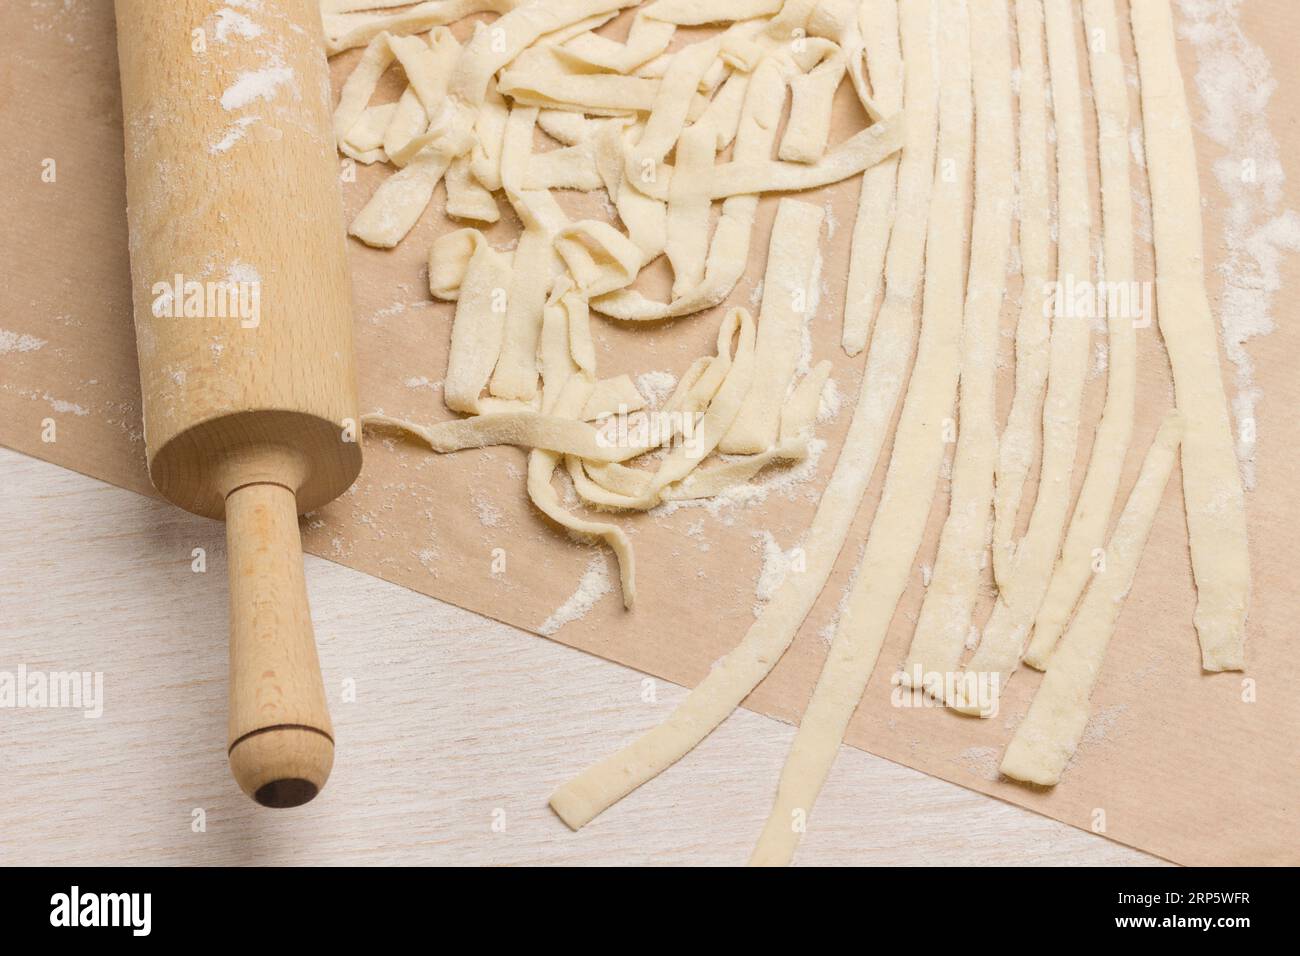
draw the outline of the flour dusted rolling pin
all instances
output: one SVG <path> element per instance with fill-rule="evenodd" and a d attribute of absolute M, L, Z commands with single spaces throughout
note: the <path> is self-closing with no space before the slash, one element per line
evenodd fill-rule
<path fill-rule="evenodd" d="M 350 282 L 331 120 L 330 92 L 317 0 L 270 0 L 237 6 L 202 0 L 116 0 L 116 19 L 123 100 L 132 282 L 149 470 L 156 489 L 171 502 L 196 514 L 227 519 L 230 587 L 229 762 L 239 785 L 263 806 L 296 806 L 319 793 L 332 767 L 334 743 L 308 607 L 297 516 L 341 495 L 360 471 Z"/>

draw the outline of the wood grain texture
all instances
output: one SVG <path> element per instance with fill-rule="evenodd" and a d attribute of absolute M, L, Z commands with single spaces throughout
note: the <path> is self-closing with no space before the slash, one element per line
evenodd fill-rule
<path fill-rule="evenodd" d="M 340 755 L 329 785 L 316 801 L 295 810 L 260 810 L 241 794 L 227 773 L 220 729 L 226 716 L 225 553 L 222 525 L 19 454 L 0 449 L 0 527 L 1 669 L 103 671 L 104 716 L 91 720 L 70 709 L 0 709 L 0 771 L 7 793 L 0 805 L 0 858 L 11 864 L 739 864 L 747 857 L 770 805 L 773 783 L 794 731 L 776 720 L 740 710 L 683 762 L 648 785 L 652 798 L 621 803 L 579 834 L 570 833 L 545 805 L 555 785 L 606 753 L 609 739 L 626 739 L 668 713 L 685 690 L 310 555 L 307 576 Z M 805 864 L 1147 864 L 1160 861 L 1093 835 L 847 747 L 835 766 L 795 862 Z M 191 571 L 193 548 L 206 549 L 206 574 Z M 192 829 L 201 809 L 207 830 Z"/>
<path fill-rule="evenodd" d="M 134 311 L 150 477 L 162 496 L 196 514 L 229 518 L 231 663 L 229 741 L 231 766 L 242 788 L 261 804 L 287 808 L 311 800 L 326 782 L 334 750 L 303 580 L 297 513 L 321 506 L 343 492 L 361 471 L 351 289 L 331 127 L 328 65 L 315 38 L 321 29 L 317 0 L 283 0 L 246 31 L 250 42 L 230 44 L 220 21 L 208 43 L 202 27 L 215 13 L 213 0 L 117 0 L 115 5 L 122 99 Z"/>
<path fill-rule="evenodd" d="M 116 0 L 117 40 L 121 86 L 132 293 L 150 477 L 161 495 L 192 512 L 219 518 L 231 485 L 223 468 L 238 461 L 240 484 L 261 479 L 285 484 L 297 493 L 300 512 L 319 507 L 343 492 L 360 472 L 356 362 L 353 344 L 353 305 L 331 119 L 328 67 L 316 37 L 321 29 L 317 0 L 284 0 L 267 13 L 248 42 L 231 43 L 218 25 L 198 41 L 219 6 L 210 0 L 158 4 L 149 0 Z M 291 485 L 281 469 L 254 475 L 248 449 L 288 448 L 307 466 Z"/>

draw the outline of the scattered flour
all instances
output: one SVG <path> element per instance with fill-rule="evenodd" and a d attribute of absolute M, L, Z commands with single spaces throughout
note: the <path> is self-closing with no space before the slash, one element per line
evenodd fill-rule
<path fill-rule="evenodd" d="M 253 265 L 236 260 L 229 267 L 225 280 L 228 284 L 237 285 L 260 285 L 262 279 L 257 269 Z"/>
<path fill-rule="evenodd" d="M 1135 126 L 1130 129 L 1130 147 L 1135 164 L 1142 169 L 1146 168 L 1145 152 L 1143 131 L 1141 126 Z"/>
<path fill-rule="evenodd" d="M 1199 128 L 1225 151 L 1213 164 L 1214 177 L 1230 202 L 1222 236 L 1227 258 L 1216 266 L 1224 282 L 1220 319 L 1225 350 L 1236 371 L 1233 410 L 1237 425 L 1237 452 L 1246 489 L 1255 487 L 1256 408 L 1262 395 L 1254 380 L 1254 364 L 1245 347 L 1249 340 L 1273 331 L 1272 302 L 1281 285 L 1280 266 L 1285 254 L 1300 252 L 1300 218 L 1294 210 L 1282 208 L 1285 177 L 1278 146 L 1268 123 L 1267 106 L 1278 86 L 1265 53 L 1244 35 L 1239 20 L 1241 4 L 1235 0 L 1180 0 L 1182 37 L 1192 43 L 1197 59 L 1195 82 L 1205 110 Z"/>
<path fill-rule="evenodd" d="M 762 504 L 772 493 L 783 493 L 793 500 L 801 487 L 816 476 L 820 458 L 826 447 L 825 440 L 813 438 L 808 443 L 808 456 L 792 466 L 768 468 L 754 479 L 731 486 L 712 498 L 668 500 L 647 513 L 656 518 L 670 515 L 683 508 L 702 508 L 715 518 L 721 517 L 726 510 L 733 507 Z M 818 489 L 807 490 L 807 498 L 815 501 L 818 497 Z"/>
<path fill-rule="evenodd" d="M 404 380 L 404 385 L 408 388 L 414 389 L 425 388 L 436 391 L 441 387 L 442 383 L 433 381 L 426 377 L 422 376 L 414 376 Z"/>
<path fill-rule="evenodd" d="M 22 334 L 0 329 L 0 354 L 21 353 L 39 350 L 49 343 L 45 340 L 28 334 Z"/>
<path fill-rule="evenodd" d="M 827 199 L 823 206 L 827 240 L 833 239 L 839 225 L 839 221 L 835 214 L 834 206 L 831 200 Z"/>
<path fill-rule="evenodd" d="M 279 87 L 294 80 L 295 74 L 291 68 L 281 65 L 272 65 L 259 70 L 241 72 L 234 83 L 222 93 L 220 102 L 224 110 L 232 111 L 244 108 L 260 99 L 270 102 L 274 99 Z"/>
<path fill-rule="evenodd" d="M 501 524 L 502 516 L 500 510 L 487 498 L 476 494 L 472 499 L 475 510 L 481 525 L 488 528 L 496 527 Z"/>
<path fill-rule="evenodd" d="M 819 399 L 819 405 L 816 420 L 819 424 L 829 423 L 837 419 L 841 410 L 842 400 L 836 380 L 832 377 L 828 377 L 825 383 Z"/>
<path fill-rule="evenodd" d="M 647 402 L 650 407 L 656 408 L 671 394 L 678 381 L 675 375 L 667 371 L 649 371 L 637 376 L 635 383 L 637 389 Z"/>
<path fill-rule="evenodd" d="M 215 155 L 225 153 L 243 138 L 247 129 L 258 122 L 260 117 L 248 116 L 239 119 L 227 129 L 221 139 L 209 145 L 209 152 Z"/>
<path fill-rule="evenodd" d="M 603 555 L 596 555 L 589 563 L 576 589 L 570 597 L 545 620 L 538 630 L 544 636 L 552 636 L 563 626 L 585 616 L 600 598 L 612 590 L 613 586 Z"/>
<path fill-rule="evenodd" d="M 785 552 L 768 530 L 754 532 L 754 537 L 760 539 L 763 557 L 762 567 L 756 583 L 756 596 L 759 602 L 765 603 L 772 599 L 791 570 L 797 570 L 803 562 L 803 553 L 801 548 L 797 547 Z"/>
<path fill-rule="evenodd" d="M 89 414 L 89 410 L 79 404 L 55 398 L 48 393 L 44 393 L 42 397 L 50 406 L 55 411 L 61 413 L 70 413 L 79 417 L 83 417 Z"/>
<path fill-rule="evenodd" d="M 254 39 L 262 35 L 263 31 L 261 27 L 247 16 L 227 7 L 216 12 L 217 24 L 214 31 L 217 41 L 223 43 L 228 42 L 232 35 L 247 40 Z"/>
<path fill-rule="evenodd" d="M 1094 343 L 1094 353 L 1092 367 L 1089 375 L 1089 379 L 1095 379 L 1105 375 L 1108 368 L 1108 347 L 1106 342 L 1098 342 Z"/>
<path fill-rule="evenodd" d="M 959 760 L 973 773 L 985 780 L 997 780 L 999 776 L 999 767 L 1002 753 L 998 747 L 986 746 L 982 747 L 974 746 L 963 749 L 958 755 Z"/>

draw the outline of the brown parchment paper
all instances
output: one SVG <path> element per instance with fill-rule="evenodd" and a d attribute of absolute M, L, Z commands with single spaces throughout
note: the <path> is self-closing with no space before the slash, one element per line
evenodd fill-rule
<path fill-rule="evenodd" d="M 1300 706 L 1295 581 L 1300 443 L 1295 365 L 1300 337 L 1289 295 L 1300 286 L 1300 269 L 1291 257 L 1275 307 L 1278 330 L 1250 347 L 1263 397 L 1258 407 L 1258 486 L 1247 496 L 1254 581 L 1246 674 L 1203 675 L 1192 620 L 1194 596 L 1178 477 L 1171 482 L 1104 667 L 1087 738 L 1061 786 L 1044 793 L 997 778 L 996 763 L 1042 676 L 1023 667 L 1009 685 L 999 717 L 985 721 L 891 704 L 890 676 L 904 658 L 946 508 L 947 483 L 941 482 L 912 584 L 900 604 L 877 670 L 847 736 L 856 747 L 1185 864 L 1299 863 Z M 152 494 L 145 469 L 130 303 L 119 94 L 110 0 L 38 1 L 0 6 L 0 146 L 5 160 L 0 202 L 0 328 L 10 332 L 0 353 L 0 443 L 143 494 Z M 843 409 L 818 431 L 826 449 L 802 473 L 776 472 L 759 480 L 766 490 L 747 503 L 620 518 L 637 546 L 639 607 L 624 613 L 615 588 L 552 639 L 679 683 L 693 685 L 741 638 L 753 617 L 766 532 L 782 549 L 797 546 L 837 454 L 860 384 L 863 355 L 850 361 L 839 348 L 840 316 L 858 185 L 855 180 L 798 197 L 825 206 L 823 296 L 813 327 L 813 358 L 831 358 Z M 610 555 L 566 538 L 531 509 L 523 491 L 524 452 L 502 448 L 437 457 L 412 444 L 369 435 L 363 475 L 345 496 L 303 521 L 309 551 L 534 632 L 570 596 L 593 561 L 607 562 L 611 581 L 617 580 Z M 351 241 L 362 407 L 429 422 L 448 417 L 440 396 L 452 309 L 427 295 L 425 259 L 433 237 L 450 228 L 440 187 L 432 208 L 397 251 L 376 251 Z M 831 580 L 790 651 L 746 706 L 786 721 L 797 722 L 823 661 L 825 637 L 876 506 L 889 444 Z M 720 313 L 714 312 L 629 330 L 594 317 L 601 375 L 682 370 L 711 349 Z M 1276 81 L 1270 118 L 1285 164 L 1300 146 L 1296 120 L 1297 63 L 1289 41 L 1300 28 L 1300 8 L 1283 0 L 1253 0 L 1242 13 L 1248 34 L 1270 52 Z M 1125 496 L 1172 393 L 1166 356 L 1155 328 L 1140 332 L 1138 420 L 1120 491 Z M 1199 137 L 1208 263 L 1221 261 L 1225 199 L 1209 169 L 1223 150 Z M 748 305 L 760 279 L 777 196 L 763 199 L 749 269 L 729 301 Z M 1010 401 L 1018 276 L 1011 276 L 1005 315 L 1000 394 L 1003 416 Z M 1088 386 L 1075 486 L 1080 482 L 1104 395 L 1105 375 L 1094 375 Z M 386 173 L 363 168 L 343 189 L 350 218 Z M 1203 109 L 1191 80 L 1197 63 L 1184 43 L 1179 51 L 1194 116 Z M 842 94 L 838 137 L 864 122 L 852 97 Z M 505 219 L 488 233 L 495 243 L 509 242 L 518 228 L 504 203 Z M 569 210 L 601 214 L 600 197 L 565 196 Z M 661 293 L 666 271 L 654 265 L 638 287 Z M 1126 63 L 1135 63 L 1123 2 L 1119 11 Z M 1139 242 L 1139 278 L 1151 277 L 1150 250 Z M 355 52 L 334 61 L 336 83 L 354 63 Z M 574 768 L 537 767 L 558 784 Z M 57 421 L 57 442 L 41 440 L 46 418 Z M 55 183 L 40 179 L 45 159 L 58 163 Z M 1217 303 L 1222 280 L 1210 269 L 1210 293 Z M 1253 703 L 1243 699 L 1243 676 L 1255 682 Z M 1145 197 L 1145 174 L 1133 167 L 1135 190 Z M 1287 206 L 1300 208 L 1293 174 Z M 1032 473 L 1022 523 L 1034 496 Z"/>

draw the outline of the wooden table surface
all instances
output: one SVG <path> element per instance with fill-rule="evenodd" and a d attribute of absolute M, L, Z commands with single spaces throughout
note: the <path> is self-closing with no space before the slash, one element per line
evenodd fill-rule
<path fill-rule="evenodd" d="M 685 690 L 310 555 L 306 558 L 310 596 L 338 744 L 334 774 L 320 798 L 296 810 L 260 810 L 237 790 L 225 761 L 227 593 L 223 526 L 90 478 L 0 448 L 0 671 L 102 671 L 104 714 L 96 720 L 72 709 L 0 708 L 0 860 L 12 864 L 736 864 L 745 862 L 767 814 L 794 728 L 746 711 L 738 712 L 683 761 L 575 835 L 548 810 L 546 798 L 556 785 L 668 714 Z M 798 864 L 1150 864 L 1158 860 L 1124 846 L 846 747 L 816 807 L 797 859 Z M 206 572 L 193 571 L 195 548 L 204 549 Z"/>

